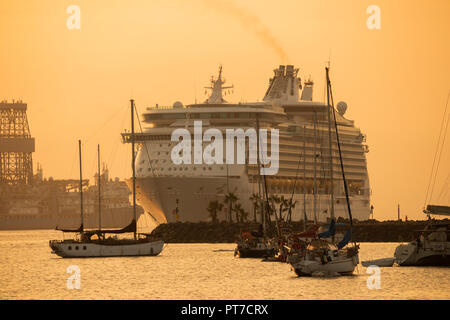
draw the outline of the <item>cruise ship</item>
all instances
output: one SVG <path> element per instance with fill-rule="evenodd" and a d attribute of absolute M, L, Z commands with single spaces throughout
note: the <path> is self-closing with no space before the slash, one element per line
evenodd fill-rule
<path fill-rule="evenodd" d="M 136 160 L 136 187 L 137 201 L 152 218 L 155 227 L 161 223 L 181 221 L 198 222 L 212 220 L 207 209 L 212 200 L 224 204 L 223 212 L 219 212 L 219 220 L 227 220 L 227 207 L 224 196 L 231 192 L 238 198 L 238 202 L 248 214 L 249 220 L 253 220 L 253 206 L 252 195 L 267 191 L 268 196 L 275 195 L 296 201 L 291 213 L 292 221 L 304 220 L 305 214 L 308 220 L 323 221 L 330 217 L 331 201 L 330 191 L 334 189 L 334 217 L 348 218 L 336 134 L 329 126 L 327 103 L 313 101 L 313 81 L 309 80 L 303 82 L 298 75 L 299 70 L 292 65 L 280 65 L 274 72 L 262 101 L 252 102 L 229 103 L 224 98 L 225 93 L 234 87 L 225 85 L 221 66 L 217 78 L 211 77 L 210 95 L 204 102 L 185 105 L 178 101 L 169 107 L 156 106 L 147 108 L 142 116 L 144 125 L 143 131 L 132 135 L 129 131 L 122 134 L 123 142 L 128 143 L 133 140 L 139 144 Z M 278 130 L 278 170 L 275 174 L 262 176 L 259 164 L 252 159 L 252 148 L 246 138 L 245 163 L 220 161 L 210 164 L 195 162 L 191 164 L 174 164 L 171 150 L 180 142 L 172 140 L 172 134 L 177 128 L 187 129 L 194 137 L 194 125 L 200 121 L 204 132 L 209 128 L 215 128 L 224 133 L 229 128 Z M 365 136 L 345 114 L 347 107 L 346 102 L 339 102 L 336 107 L 336 118 L 346 179 L 348 183 L 353 218 L 366 221 L 371 213 L 370 194 L 371 196 L 366 156 L 368 149 Z M 267 135 L 267 151 L 269 155 L 273 146 L 270 142 L 273 137 Z M 203 143 L 203 150 L 209 144 Z M 332 147 L 330 153 L 330 134 Z"/>

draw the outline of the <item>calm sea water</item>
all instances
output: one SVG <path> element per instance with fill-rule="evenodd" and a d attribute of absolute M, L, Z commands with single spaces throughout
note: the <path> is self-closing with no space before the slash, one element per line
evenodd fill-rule
<path fill-rule="evenodd" d="M 353 276 L 333 278 L 298 278 L 286 263 L 262 262 L 257 259 L 244 259 L 234 258 L 232 251 L 215 251 L 219 250 L 234 250 L 234 244 L 167 244 L 162 253 L 155 257 L 64 259 L 52 254 L 48 244 L 49 239 L 61 239 L 61 232 L 38 230 L 40 231 L 0 231 L 0 299 L 259 299 L 450 299 L 450 268 L 430 267 L 400 267 L 382 268 L 380 278 L 381 289 L 367 289 L 367 279 L 372 275 L 366 273 L 367 269 L 359 265 Z M 397 243 L 361 243 L 360 260 L 380 258 L 393 256 Z M 67 289 L 67 268 L 72 265 L 77 265 L 80 269 L 81 289 Z"/>

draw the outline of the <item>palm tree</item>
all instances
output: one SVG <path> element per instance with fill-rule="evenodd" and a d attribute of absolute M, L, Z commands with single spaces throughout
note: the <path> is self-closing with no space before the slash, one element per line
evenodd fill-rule
<path fill-rule="evenodd" d="M 240 216 L 243 210 L 243 209 L 240 203 L 238 203 L 234 205 L 233 211 L 235 212 L 236 216 L 236 222 L 240 222 L 241 221 Z"/>
<path fill-rule="evenodd" d="M 277 220 L 276 209 L 275 211 L 276 204 L 279 204 L 281 200 L 281 198 L 276 195 L 271 195 L 269 198 L 269 216 L 273 215 L 275 212 L 275 217 Z"/>
<path fill-rule="evenodd" d="M 241 208 L 240 211 L 239 215 L 240 217 L 240 222 L 243 223 L 248 221 L 248 217 L 249 213 L 243 208 Z"/>
<path fill-rule="evenodd" d="M 253 217 L 255 224 L 257 221 L 257 217 L 256 219 L 258 209 L 260 208 L 260 204 L 259 203 L 261 199 L 257 193 L 253 193 L 249 200 L 252 201 L 253 207 Z"/>
<path fill-rule="evenodd" d="M 279 220 L 281 221 L 283 220 L 283 216 L 282 213 L 288 210 L 289 202 L 288 200 L 283 197 L 285 196 L 281 196 L 279 199 L 279 205 L 280 203 L 279 210 Z"/>
<path fill-rule="evenodd" d="M 287 220 L 290 222 L 292 222 L 292 216 L 291 214 L 293 207 L 294 209 L 297 203 L 297 200 L 293 201 L 292 198 L 288 201 L 288 215 Z"/>
<path fill-rule="evenodd" d="M 221 211 L 224 205 L 217 200 L 213 200 L 215 201 L 210 201 L 208 206 L 207 211 L 208 211 L 213 223 L 217 223 L 218 221 L 217 217 L 217 213 Z"/>
<path fill-rule="evenodd" d="M 241 222 L 247 222 L 248 220 L 248 218 L 249 212 L 248 212 L 243 209 L 242 209 L 241 213 L 240 211 Z"/>
<path fill-rule="evenodd" d="M 228 218 L 229 222 L 232 222 L 232 215 L 233 207 L 234 203 L 238 201 L 239 200 L 235 194 L 231 192 L 225 194 L 224 204 L 228 206 L 228 213 L 229 217 Z"/>

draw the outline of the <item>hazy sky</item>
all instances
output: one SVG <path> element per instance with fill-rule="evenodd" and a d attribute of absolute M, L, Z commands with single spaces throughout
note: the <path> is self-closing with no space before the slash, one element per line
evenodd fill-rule
<path fill-rule="evenodd" d="M 84 163 L 86 177 L 96 172 L 96 145 L 100 142 L 104 160 L 110 168 L 112 176 L 127 177 L 131 175 L 129 146 L 121 143 L 120 132 L 129 127 L 129 99 L 133 96 L 140 112 L 153 104 L 170 105 L 178 99 L 186 104 L 204 99 L 204 89 L 211 75 L 215 75 L 219 64 L 223 64 L 225 78 L 235 86 L 234 95 L 226 98 L 230 101 L 251 101 L 262 99 L 273 69 L 283 62 L 299 66 L 302 79 L 310 76 L 315 82 L 314 100 L 324 101 L 324 65 L 331 55 L 331 76 L 335 101 L 346 101 L 349 107 L 346 115 L 366 134 L 370 151 L 367 156 L 376 219 L 396 219 L 397 202 L 401 204 L 402 214 L 411 219 L 425 218 L 422 211 L 440 126 L 450 86 L 450 1 L 446 0 L 369 0 L 317 0 L 313 1 L 213 0 L 126 0 L 1 0 L 0 8 L 0 99 L 21 99 L 29 104 L 28 116 L 32 134 L 36 139 L 36 150 L 33 160 L 42 164 L 45 177 L 64 178 L 78 178 L 77 139 L 84 140 Z M 447 135 L 432 202 L 450 206 L 450 139 Z M 69 30 L 66 25 L 68 5 L 78 5 L 81 10 L 81 30 Z M 366 25 L 368 5 L 378 5 L 381 10 L 381 30 L 369 30 Z"/>

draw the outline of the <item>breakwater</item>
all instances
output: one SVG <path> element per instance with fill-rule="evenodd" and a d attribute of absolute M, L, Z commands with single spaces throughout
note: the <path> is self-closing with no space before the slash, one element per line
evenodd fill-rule
<path fill-rule="evenodd" d="M 251 223 L 218 223 L 200 222 L 196 223 L 188 222 L 179 222 L 159 225 L 152 233 L 153 236 L 163 239 L 167 243 L 234 243 L 242 231 L 258 230 L 259 224 Z M 382 222 L 374 221 L 364 221 L 355 223 L 353 227 L 353 239 L 358 242 L 405 242 L 413 240 L 415 230 L 423 230 L 427 224 L 427 221 L 410 221 L 406 222 L 398 221 L 386 221 Z M 303 231 L 303 222 L 293 222 L 288 227 L 293 231 Z M 337 228 L 339 229 L 346 229 L 345 225 Z M 273 233 L 275 226 L 272 224 L 271 228 Z"/>

